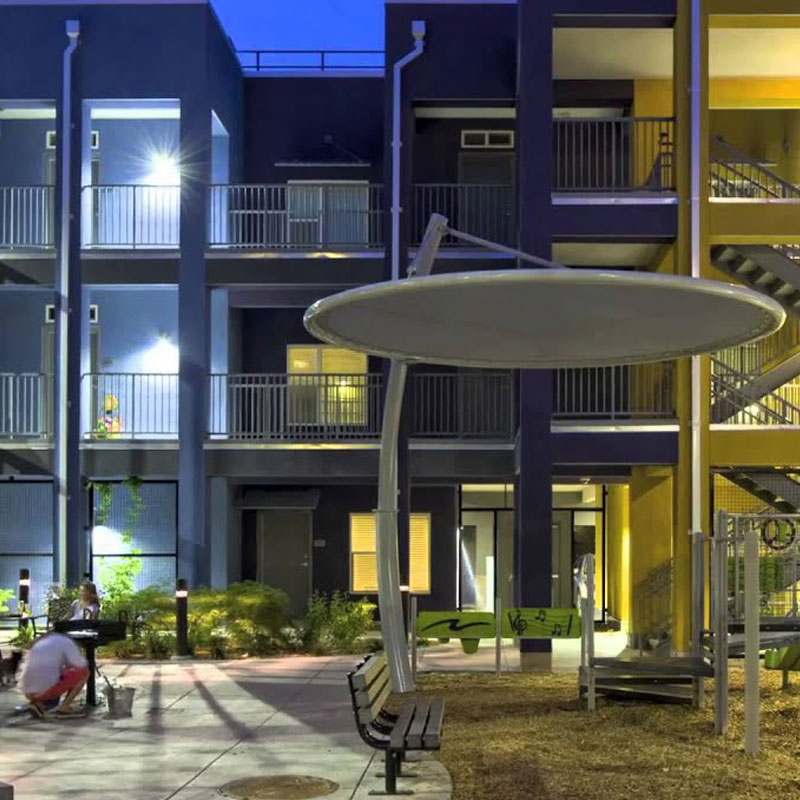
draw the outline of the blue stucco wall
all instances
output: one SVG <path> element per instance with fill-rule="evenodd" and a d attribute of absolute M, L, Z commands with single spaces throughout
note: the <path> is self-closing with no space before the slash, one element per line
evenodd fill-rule
<path fill-rule="evenodd" d="M 46 131 L 56 129 L 56 120 L 0 120 L 0 186 L 38 185 L 45 182 L 45 156 L 48 152 L 45 147 Z"/>
<path fill-rule="evenodd" d="M 301 77 L 297 78 L 248 78 L 245 83 L 245 178 L 253 182 L 282 182 L 288 180 L 328 179 L 383 181 L 383 79 L 367 77 L 329 78 Z M 369 163 L 370 167 L 324 168 L 279 167 L 274 164 L 301 158 L 323 147 L 325 135 L 330 135 L 335 142 Z"/>
<path fill-rule="evenodd" d="M 123 290 L 111 289 L 96 289 L 91 292 L 91 302 L 98 304 L 100 325 L 100 372 L 144 372 L 146 365 L 145 352 L 156 344 L 160 335 L 166 334 L 171 342 L 177 346 L 178 320 L 177 316 L 178 294 L 176 289 L 141 289 L 127 288 Z"/>

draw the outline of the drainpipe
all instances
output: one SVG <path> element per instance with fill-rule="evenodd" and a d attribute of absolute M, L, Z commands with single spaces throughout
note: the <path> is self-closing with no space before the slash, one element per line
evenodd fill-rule
<path fill-rule="evenodd" d="M 691 247 L 691 277 L 701 278 L 701 208 L 700 204 L 701 184 L 701 152 L 702 116 L 700 82 L 701 74 L 701 0 L 691 0 L 690 59 L 690 225 Z M 701 356 L 693 356 L 691 362 L 691 533 L 698 536 L 703 530 L 703 516 L 702 435 Z M 690 632 L 691 653 L 700 655 L 699 628 Z M 696 619 L 693 623 L 702 627 L 703 619 Z M 692 559 L 698 555 L 691 549 Z"/>
<path fill-rule="evenodd" d="M 54 540 L 55 570 L 54 580 L 67 581 L 67 460 L 68 438 L 68 320 L 70 300 L 69 266 L 72 211 L 71 199 L 72 107 L 72 58 L 77 48 L 80 25 L 78 20 L 66 20 L 66 34 L 69 40 L 63 54 L 63 71 L 61 119 L 61 133 L 58 143 L 61 160 L 61 190 L 60 237 L 56 287 L 58 295 L 56 326 L 56 338 L 58 345 L 56 356 L 56 430 L 54 476 L 57 495 L 55 542 Z"/>
<path fill-rule="evenodd" d="M 412 34 L 414 38 L 414 49 L 395 63 L 393 69 L 392 174 L 391 235 L 391 278 L 396 281 L 400 277 L 399 258 L 399 227 L 401 210 L 400 197 L 402 130 L 401 104 L 402 90 L 402 70 L 423 53 L 426 30 L 425 21 L 416 20 L 412 22 Z"/>

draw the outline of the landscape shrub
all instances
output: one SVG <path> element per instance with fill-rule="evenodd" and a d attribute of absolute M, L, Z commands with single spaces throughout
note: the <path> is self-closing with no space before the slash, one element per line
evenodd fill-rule
<path fill-rule="evenodd" d="M 322 593 L 314 593 L 310 599 L 306 616 L 301 624 L 302 632 L 302 639 L 305 649 L 313 653 L 354 653 L 362 638 L 373 629 L 375 605 L 366 599 L 353 600 L 341 592 L 335 592 L 328 596 Z"/>

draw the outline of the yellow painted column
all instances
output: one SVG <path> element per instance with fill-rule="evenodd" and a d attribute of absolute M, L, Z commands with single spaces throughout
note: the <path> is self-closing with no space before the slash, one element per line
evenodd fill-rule
<path fill-rule="evenodd" d="M 786 175 L 787 179 L 793 183 L 800 184 L 800 110 L 793 109 L 785 111 L 785 132 L 786 142 L 788 146 L 785 153 Z"/>
<path fill-rule="evenodd" d="M 602 512 L 595 512 L 595 608 L 602 612 L 603 608 L 605 572 L 604 551 L 604 521 Z M 598 486 L 598 492 L 603 489 Z"/>
<path fill-rule="evenodd" d="M 607 518 L 607 602 L 610 615 L 621 621 L 623 632 L 628 630 L 630 618 L 630 533 L 629 510 L 629 486 L 613 484 L 608 487 L 606 512 Z"/>
<path fill-rule="evenodd" d="M 672 553 L 673 557 L 673 626 L 672 635 L 673 647 L 678 654 L 689 653 L 691 628 L 691 542 L 689 534 L 692 527 L 692 447 L 691 359 L 682 359 L 678 362 L 676 409 L 679 421 L 679 459 L 673 485 L 674 504 Z M 679 221 L 675 255 L 676 274 L 692 275 L 691 188 L 691 0 L 678 0 L 678 14 L 675 27 L 674 76 L 677 141 L 676 154 Z M 703 357 L 701 371 L 701 422 L 700 461 L 702 530 L 708 532 L 710 490 L 708 457 L 710 398 L 710 363 L 708 357 Z M 702 43 L 700 89 L 701 124 L 700 145 L 700 175 L 708 175 L 709 116 L 708 110 L 708 16 L 705 12 L 701 16 L 700 38 Z M 702 277 L 718 277 L 710 266 L 708 181 L 700 180 L 700 244 Z"/>
<path fill-rule="evenodd" d="M 671 614 L 671 590 L 669 574 L 673 542 L 673 467 L 633 467 L 630 480 L 630 531 L 631 633 L 634 641 L 668 631 Z"/>

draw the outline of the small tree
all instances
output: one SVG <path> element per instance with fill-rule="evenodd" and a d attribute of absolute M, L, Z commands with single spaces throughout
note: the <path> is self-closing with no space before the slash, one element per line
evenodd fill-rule
<path fill-rule="evenodd" d="M 0 613 L 8 613 L 10 609 L 7 604 L 9 600 L 13 599 L 14 595 L 14 591 L 10 590 L 0 589 Z"/>
<path fill-rule="evenodd" d="M 133 543 L 133 529 L 144 508 L 141 492 L 142 480 L 133 476 L 122 482 L 127 492 L 129 501 L 125 510 L 124 527 L 119 531 L 121 543 L 130 548 L 130 552 L 120 557 L 118 562 L 112 564 L 104 556 L 99 563 L 99 581 L 103 587 L 106 603 L 116 611 L 129 600 L 134 591 L 136 577 L 142 570 L 141 549 L 130 547 Z M 96 525 L 106 525 L 110 517 L 113 503 L 114 483 L 103 482 L 91 484 L 97 496 L 94 521 Z"/>

